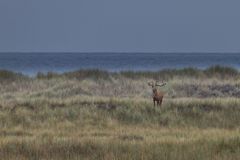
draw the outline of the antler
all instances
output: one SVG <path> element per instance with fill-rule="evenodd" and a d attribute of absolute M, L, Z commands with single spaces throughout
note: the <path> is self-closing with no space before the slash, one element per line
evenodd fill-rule
<path fill-rule="evenodd" d="M 159 83 L 157 80 L 154 84 L 154 81 L 150 81 L 149 83 L 148 81 L 148 85 L 153 87 L 157 86 L 161 87 L 166 85 L 166 82 Z"/>
<path fill-rule="evenodd" d="M 159 84 L 157 80 L 155 83 L 155 86 L 160 86 L 161 87 L 166 85 L 166 82 L 161 81 L 163 82 L 160 84 Z"/>

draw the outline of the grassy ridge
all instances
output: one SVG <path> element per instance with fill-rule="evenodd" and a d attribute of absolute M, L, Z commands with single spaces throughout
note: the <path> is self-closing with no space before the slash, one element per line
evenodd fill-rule
<path fill-rule="evenodd" d="M 166 93 L 165 96 L 170 98 L 189 97 L 205 98 L 214 97 L 233 97 L 240 98 L 240 75 L 239 71 L 233 68 L 216 66 L 203 70 L 190 68 L 175 70 L 176 69 L 166 70 L 162 70 L 158 72 L 126 72 L 114 73 L 105 71 L 95 70 L 82 70 L 74 72 L 62 73 L 64 74 L 50 73 L 44 74 L 39 72 L 36 77 L 29 77 L 11 72 L 5 71 L 0 72 L 0 89 L 1 95 L 14 92 L 14 94 L 20 92 L 23 96 L 27 91 L 27 95 L 38 96 L 53 97 L 79 95 L 114 97 L 149 97 L 151 91 L 146 84 L 148 81 L 155 80 L 164 80 L 169 84 L 161 89 Z"/>
<path fill-rule="evenodd" d="M 156 72 L 123 72 L 115 73 L 97 70 L 83 70 L 61 74 L 53 73 L 39 73 L 35 78 L 7 71 L 0 71 L 0 155 L 2 159 L 61 159 L 104 159 L 108 160 L 117 159 L 181 159 L 219 159 L 224 160 L 240 158 L 240 99 L 240 82 L 239 71 L 226 67 L 215 66 L 204 70 L 190 68 L 177 70 L 173 69 Z M 151 97 L 152 91 L 146 83 L 151 80 L 162 80 L 167 81 L 167 86 L 161 88 L 165 95 L 162 107 L 153 107 Z"/>
<path fill-rule="evenodd" d="M 167 80 L 177 76 L 195 77 L 200 78 L 200 77 L 204 78 L 209 77 L 216 77 L 227 78 L 231 77 L 235 78 L 239 78 L 240 74 L 240 73 L 237 69 L 229 67 L 219 66 L 213 66 L 203 70 L 195 68 L 172 69 L 165 69 L 158 71 L 130 71 L 114 72 L 110 72 L 99 70 L 82 70 L 60 74 L 50 72 L 46 74 L 40 73 L 36 74 L 38 78 L 47 78 L 60 77 L 75 78 L 80 79 L 89 78 L 93 78 L 94 80 L 101 79 L 110 79 L 109 77 L 113 76 L 114 77 L 123 77 L 135 79 L 140 78 L 149 78 L 157 80 L 161 79 L 162 80 Z"/>
<path fill-rule="evenodd" d="M 135 78 L 149 78 L 157 80 L 159 79 L 163 80 L 167 80 L 169 79 L 177 76 L 188 77 L 204 78 L 215 77 L 220 78 L 218 77 L 225 78 L 239 78 L 240 74 L 240 72 L 236 69 L 231 67 L 223 66 L 215 65 L 217 66 L 213 66 L 206 69 L 191 68 L 175 69 L 163 69 L 159 71 L 129 71 L 115 72 L 111 72 L 95 69 L 85 69 L 77 71 L 63 73 L 61 74 L 53 72 L 44 73 L 38 72 L 35 78 L 44 79 L 58 78 L 61 77 L 73 79 L 72 78 L 80 79 L 91 78 L 95 80 L 100 79 L 110 79 L 108 78 L 112 76 L 115 77 L 123 76 L 122 77 L 137 79 Z M 8 80 L 10 79 L 15 80 L 25 78 L 29 78 L 29 77 L 20 73 L 16 73 L 9 71 L 4 70 L 0 70 L 0 80 Z"/>

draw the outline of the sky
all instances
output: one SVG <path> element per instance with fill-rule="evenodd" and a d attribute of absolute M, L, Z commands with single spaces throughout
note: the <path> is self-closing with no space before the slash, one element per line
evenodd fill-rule
<path fill-rule="evenodd" d="M 240 1 L 236 0 L 0 0 L 0 52 L 240 52 Z"/>

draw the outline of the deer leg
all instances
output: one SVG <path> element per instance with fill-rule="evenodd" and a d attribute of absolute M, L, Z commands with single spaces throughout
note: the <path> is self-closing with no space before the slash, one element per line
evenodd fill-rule
<path fill-rule="evenodd" d="M 160 102 L 160 107 L 162 104 L 162 100 L 164 99 L 161 99 Z"/>
<path fill-rule="evenodd" d="M 155 100 L 153 100 L 154 105 L 155 107 Z"/>

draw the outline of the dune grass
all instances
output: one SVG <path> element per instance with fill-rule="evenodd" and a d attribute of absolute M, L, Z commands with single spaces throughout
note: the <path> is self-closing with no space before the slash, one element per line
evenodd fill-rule
<path fill-rule="evenodd" d="M 48 101 L 36 100 L 19 103 L 15 109 L 2 107 L 0 114 L 1 121 L 0 140 L 0 149 L 1 157 L 5 159 L 177 159 L 238 159 L 240 155 L 240 131 L 239 127 L 240 117 L 240 101 L 234 98 L 226 99 L 177 99 L 173 100 L 167 99 L 161 108 L 154 108 L 149 101 L 143 99 L 137 102 L 127 99 L 116 99 L 116 100 L 100 98 L 92 99 L 91 97 L 87 98 L 76 97 L 75 99 L 57 101 L 50 99 Z"/>
<path fill-rule="evenodd" d="M 87 70 L 62 74 L 52 73 L 44 74 L 40 73 L 35 77 L 29 77 L 7 71 L 0 73 L 0 159 L 49 159 L 53 160 L 78 159 L 98 159 L 103 160 L 122 159 L 126 160 L 139 159 L 167 159 L 196 159 L 219 160 L 240 159 L 240 87 L 239 74 L 237 70 L 226 67 L 215 66 L 205 70 L 192 69 L 172 70 L 165 70 L 157 72 L 133 72 L 111 73 L 105 71 Z M 161 107 L 154 107 L 151 100 L 151 91 L 146 82 L 152 80 L 164 80 L 168 82 L 167 86 L 162 88 L 165 98 Z"/>

